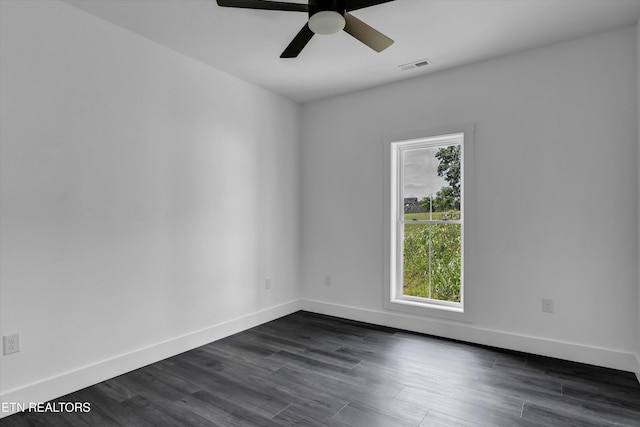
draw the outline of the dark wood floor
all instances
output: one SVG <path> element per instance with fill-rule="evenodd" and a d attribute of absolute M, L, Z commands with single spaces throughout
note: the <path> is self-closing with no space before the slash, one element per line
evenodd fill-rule
<path fill-rule="evenodd" d="M 91 412 L 82 414 L 19 413 L 0 420 L 2 426 L 44 425 L 49 426 L 287 426 L 508 426 L 640 426 L 640 386 L 634 374 L 530 355 L 472 345 L 304 312 L 299 312 L 134 371 L 60 398 L 60 402 L 91 402 Z"/>

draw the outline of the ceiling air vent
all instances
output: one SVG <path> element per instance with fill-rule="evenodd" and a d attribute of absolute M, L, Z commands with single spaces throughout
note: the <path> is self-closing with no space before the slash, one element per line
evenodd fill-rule
<path fill-rule="evenodd" d="M 428 58 L 423 59 L 419 60 L 413 62 L 397 66 L 403 71 L 406 71 L 426 66 L 430 64 L 430 62 Z"/>

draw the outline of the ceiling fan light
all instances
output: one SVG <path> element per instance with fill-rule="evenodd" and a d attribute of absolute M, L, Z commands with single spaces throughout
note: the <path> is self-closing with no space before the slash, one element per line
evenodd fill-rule
<path fill-rule="evenodd" d="M 335 11 L 321 11 L 310 16 L 308 24 L 310 29 L 316 34 L 324 34 L 324 35 L 336 33 L 344 29 L 346 23 L 344 17 L 339 13 Z"/>

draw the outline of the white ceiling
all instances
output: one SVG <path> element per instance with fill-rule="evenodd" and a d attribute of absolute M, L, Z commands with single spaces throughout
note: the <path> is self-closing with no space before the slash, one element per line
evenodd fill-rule
<path fill-rule="evenodd" d="M 297 59 L 280 59 L 279 55 L 308 19 L 305 13 L 218 7 L 215 0 L 62 0 L 78 8 L 216 68 L 299 102 L 307 102 L 470 63 L 514 52 L 550 44 L 636 23 L 640 15 L 640 0 L 399 0 L 351 12 L 355 16 L 395 40 L 393 45 L 381 53 L 376 53 L 344 32 L 329 36 L 315 36 Z M 397 66 L 425 58 L 431 61 L 431 65 L 402 72 Z M 291 0 L 292 3 L 306 3 L 302 0 Z"/>

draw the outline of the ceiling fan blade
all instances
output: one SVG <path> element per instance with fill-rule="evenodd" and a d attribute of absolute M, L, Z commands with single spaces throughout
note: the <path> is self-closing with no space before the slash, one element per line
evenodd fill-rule
<path fill-rule="evenodd" d="M 302 50 L 312 38 L 314 34 L 309 27 L 307 22 L 283 52 L 279 58 L 293 58 L 297 57 Z"/>
<path fill-rule="evenodd" d="M 361 21 L 349 14 L 345 12 L 344 16 L 346 23 L 344 30 L 346 32 L 377 52 L 380 52 L 393 44 L 393 40 Z"/>
<path fill-rule="evenodd" d="M 346 6 L 345 4 L 346 11 L 350 11 L 364 8 L 384 3 L 389 2 L 394 0 L 346 0 Z"/>
<path fill-rule="evenodd" d="M 282 11 L 293 11 L 308 12 L 308 4 L 290 3 L 286 2 L 262 0 L 217 0 L 217 5 L 225 7 L 245 8 L 254 9 L 277 10 Z"/>

